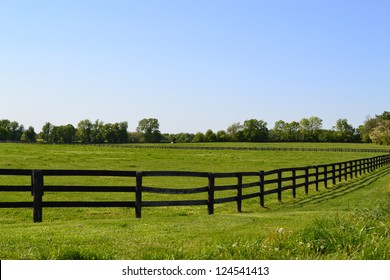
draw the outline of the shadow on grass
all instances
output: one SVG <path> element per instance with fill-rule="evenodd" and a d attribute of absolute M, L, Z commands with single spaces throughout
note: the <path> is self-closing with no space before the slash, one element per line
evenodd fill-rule
<path fill-rule="evenodd" d="M 320 192 L 317 194 L 301 200 L 293 204 L 289 207 L 300 207 L 304 206 L 308 204 L 317 204 L 338 198 L 354 192 L 359 190 L 370 185 L 382 177 L 390 174 L 390 168 L 385 168 L 370 174 L 364 175 L 353 180 L 345 182 L 340 183 L 327 190 L 326 192 Z"/>

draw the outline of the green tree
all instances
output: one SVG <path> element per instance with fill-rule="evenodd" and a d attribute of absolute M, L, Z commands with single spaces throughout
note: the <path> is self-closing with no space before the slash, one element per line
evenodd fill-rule
<path fill-rule="evenodd" d="M 200 132 L 199 132 L 195 134 L 193 140 L 193 142 L 199 143 L 200 142 L 205 142 L 205 137 L 204 133 Z"/>
<path fill-rule="evenodd" d="M 338 119 L 336 123 L 335 129 L 336 135 L 336 140 L 340 142 L 354 142 L 355 132 L 356 131 L 353 127 L 353 126 L 348 123 L 347 119 Z"/>
<path fill-rule="evenodd" d="M 210 129 L 208 129 L 205 134 L 205 136 L 204 140 L 207 142 L 216 142 L 217 138 L 216 134 Z"/>
<path fill-rule="evenodd" d="M 54 127 L 50 122 L 46 122 L 42 128 L 41 135 L 42 140 L 48 143 L 52 143 L 53 141 L 53 131 Z"/>
<path fill-rule="evenodd" d="M 159 142 L 161 139 L 161 133 L 159 129 L 159 123 L 157 119 L 155 118 L 145 118 L 141 120 L 140 120 L 136 131 L 142 133 L 143 137 L 143 141 L 148 143 Z"/>
<path fill-rule="evenodd" d="M 246 120 L 243 125 L 243 136 L 245 140 L 245 141 L 252 142 L 263 142 L 268 140 L 269 132 L 267 127 L 267 123 L 261 120 L 251 119 L 250 120 Z"/>
<path fill-rule="evenodd" d="M 227 128 L 227 134 L 230 140 L 234 142 L 243 141 L 243 126 L 238 122 L 236 123 L 234 123 Z"/>
<path fill-rule="evenodd" d="M 370 137 L 373 143 L 381 145 L 390 145 L 390 119 L 380 119 L 377 124 L 377 125 L 370 133 Z"/>
<path fill-rule="evenodd" d="M 19 125 L 19 123 L 14 121 L 10 123 L 8 128 L 10 135 L 10 140 L 13 141 L 20 141 L 23 133 L 24 131 L 24 127 L 23 125 Z"/>
<path fill-rule="evenodd" d="M 217 141 L 222 142 L 224 142 L 229 141 L 229 137 L 226 132 L 227 131 L 222 130 L 218 130 L 216 135 L 217 137 Z"/>
<path fill-rule="evenodd" d="M 308 119 L 307 118 L 303 118 L 300 122 L 300 128 L 301 126 L 300 132 L 301 136 L 301 140 L 306 141 L 318 141 L 319 139 L 319 135 L 321 131 L 322 127 L 322 119 L 321 119 L 317 117 L 313 116 Z"/>
<path fill-rule="evenodd" d="M 36 142 L 37 136 L 33 127 L 31 126 L 26 130 L 24 131 L 22 137 L 21 135 L 21 140 L 25 142 L 32 143 Z"/>
<path fill-rule="evenodd" d="M 98 120 L 96 120 L 92 127 L 91 134 L 91 142 L 94 143 L 103 143 L 104 141 L 104 123 Z"/>
<path fill-rule="evenodd" d="M 274 128 L 273 128 L 271 133 L 272 137 L 272 140 L 277 141 L 290 141 L 288 133 L 288 123 L 282 120 L 278 120 L 280 121 L 275 122 Z"/>
<path fill-rule="evenodd" d="M 5 128 L 0 126 L 0 141 L 5 141 L 9 140 L 10 135 L 8 130 Z"/>
<path fill-rule="evenodd" d="M 56 134 L 54 135 L 55 139 L 55 143 L 58 142 L 62 143 L 66 143 L 68 144 L 73 142 L 75 138 L 76 132 L 76 130 L 73 125 L 69 124 L 68 125 L 64 125 L 56 127 L 56 129 L 54 130 Z"/>
<path fill-rule="evenodd" d="M 90 143 L 92 142 L 91 137 L 92 133 L 93 125 L 91 121 L 87 119 L 83 120 L 78 123 L 76 135 L 78 140 L 82 142 L 83 143 Z"/>

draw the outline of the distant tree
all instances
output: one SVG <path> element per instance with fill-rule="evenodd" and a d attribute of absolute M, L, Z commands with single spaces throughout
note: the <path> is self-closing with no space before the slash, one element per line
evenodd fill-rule
<path fill-rule="evenodd" d="M 224 142 L 229 141 L 229 137 L 226 132 L 227 131 L 222 130 L 218 130 L 220 131 L 217 131 L 216 137 L 217 137 L 216 141 L 220 142 Z"/>
<path fill-rule="evenodd" d="M 208 129 L 205 134 L 204 140 L 207 142 L 216 142 L 217 138 L 216 134 L 210 129 Z"/>
<path fill-rule="evenodd" d="M 205 137 L 204 133 L 200 132 L 196 133 L 193 139 L 193 142 L 199 143 L 200 142 L 205 142 Z"/>
<path fill-rule="evenodd" d="M 373 143 L 381 145 L 390 145 L 390 119 L 380 119 L 378 122 L 377 126 L 370 132 L 370 139 L 371 139 Z"/>
<path fill-rule="evenodd" d="M 353 126 L 348 123 L 347 119 L 338 119 L 336 123 L 335 129 L 336 135 L 336 140 L 340 142 L 354 142 L 355 134 L 355 128 L 353 128 Z"/>
<path fill-rule="evenodd" d="M 147 118 L 140 120 L 137 128 L 137 132 L 139 132 L 143 134 L 143 141 L 149 143 L 155 142 L 159 142 L 161 139 L 161 133 L 159 130 L 159 123 L 157 119 L 153 118 Z"/>
<path fill-rule="evenodd" d="M 0 127 L 4 128 L 4 129 L 8 130 L 11 123 L 11 121 L 7 119 L 3 119 L 1 120 L 0 121 Z"/>
<path fill-rule="evenodd" d="M 274 127 L 271 132 L 272 140 L 277 141 L 290 141 L 288 130 L 288 123 L 282 120 L 276 121 Z"/>
<path fill-rule="evenodd" d="M 308 118 L 303 118 L 300 122 L 300 130 L 301 140 L 306 141 L 318 141 L 319 139 L 319 135 L 322 128 L 322 119 L 314 116 L 307 119 Z"/>
<path fill-rule="evenodd" d="M 390 120 L 390 112 L 386 111 L 380 115 L 376 115 L 376 118 L 382 120 Z"/>
<path fill-rule="evenodd" d="M 124 143 L 128 142 L 128 131 L 127 133 L 128 127 L 128 122 L 124 122 L 126 121 L 118 123 L 117 124 L 116 129 L 117 139 L 118 139 L 120 143 Z"/>
<path fill-rule="evenodd" d="M 5 141 L 9 140 L 10 135 L 8 130 L 5 128 L 0 126 L 0 141 Z"/>
<path fill-rule="evenodd" d="M 141 133 L 137 132 L 128 132 L 128 139 L 127 141 L 131 143 L 137 143 L 141 141 L 142 135 Z"/>
<path fill-rule="evenodd" d="M 363 142 L 372 142 L 377 144 L 386 145 L 390 142 L 390 140 L 386 139 L 388 132 L 386 132 L 390 129 L 388 121 L 390 121 L 390 112 L 386 111 L 380 115 L 376 115 L 375 118 L 367 117 L 365 123 L 359 129 L 361 136 Z"/>
<path fill-rule="evenodd" d="M 191 133 L 177 133 L 179 134 L 175 134 L 171 142 L 178 143 L 189 143 L 194 142 L 195 138 L 195 135 Z"/>
<path fill-rule="evenodd" d="M 78 123 L 76 135 L 78 140 L 83 143 L 91 143 L 92 141 L 91 137 L 92 133 L 93 125 L 91 121 L 87 119 L 86 119 L 84 120 L 83 120 Z"/>
<path fill-rule="evenodd" d="M 52 136 L 54 127 L 50 122 L 46 122 L 44 126 L 42 127 L 41 136 L 42 140 L 48 143 L 52 143 L 53 142 L 53 138 Z"/>
<path fill-rule="evenodd" d="M 69 124 L 68 125 L 64 125 L 60 126 L 57 127 L 56 132 L 58 139 L 56 142 L 65 143 L 70 144 L 68 143 L 72 143 L 75 138 L 76 134 L 76 130 L 73 125 Z"/>
<path fill-rule="evenodd" d="M 26 130 L 24 131 L 22 137 L 21 135 L 21 140 L 25 142 L 32 143 L 36 142 L 37 136 L 33 127 L 31 126 Z"/>
<path fill-rule="evenodd" d="M 243 132 L 242 134 L 243 126 L 238 122 L 236 123 L 234 123 L 227 128 L 227 134 L 230 140 L 234 142 L 241 141 L 243 141 Z"/>
<path fill-rule="evenodd" d="M 251 119 L 250 120 L 246 120 L 243 125 L 243 136 L 246 142 L 263 142 L 268 140 L 269 132 L 267 127 L 267 123 L 261 120 Z"/>
<path fill-rule="evenodd" d="M 10 135 L 10 140 L 13 141 L 20 141 L 23 133 L 24 131 L 24 127 L 23 125 L 19 125 L 19 123 L 14 121 L 10 123 L 8 128 Z"/>
<path fill-rule="evenodd" d="M 96 120 L 94 124 L 93 122 L 91 133 L 91 142 L 94 143 L 104 143 L 104 123 L 98 120 Z"/>

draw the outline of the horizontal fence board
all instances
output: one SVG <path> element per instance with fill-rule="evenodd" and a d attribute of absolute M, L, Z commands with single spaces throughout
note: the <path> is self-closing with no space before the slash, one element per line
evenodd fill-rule
<path fill-rule="evenodd" d="M 124 186 L 56 186 L 48 185 L 50 186 L 45 185 L 44 188 L 45 192 L 105 192 L 109 193 L 120 192 L 135 192 L 135 187 L 133 186 L 128 186 L 130 187 Z"/>
<path fill-rule="evenodd" d="M 260 196 L 260 192 L 255 193 L 242 195 L 242 200 L 248 199 L 255 198 Z"/>
<path fill-rule="evenodd" d="M 275 184 L 279 182 L 279 180 L 277 179 L 272 179 L 270 180 L 264 180 L 264 185 Z"/>
<path fill-rule="evenodd" d="M 274 189 L 270 190 L 267 190 L 263 192 L 263 195 L 267 195 L 274 194 L 278 193 L 278 189 Z"/>
<path fill-rule="evenodd" d="M 42 174 L 45 176 L 101 176 L 106 177 L 104 176 L 121 177 L 135 177 L 136 175 L 136 171 L 123 171 L 101 170 L 42 170 Z"/>
<path fill-rule="evenodd" d="M 280 189 L 283 191 L 289 190 L 294 188 L 294 186 L 290 185 L 288 186 L 284 186 Z"/>
<path fill-rule="evenodd" d="M 246 177 L 259 177 L 259 172 L 238 172 L 238 174 L 239 174 Z"/>
<path fill-rule="evenodd" d="M 233 190 L 237 190 L 238 186 L 239 185 L 224 185 L 222 186 L 215 186 L 214 189 L 216 191 L 220 191 Z"/>
<path fill-rule="evenodd" d="M 239 175 L 239 173 L 235 172 L 233 173 L 212 173 L 215 178 L 237 178 Z"/>
<path fill-rule="evenodd" d="M 278 174 L 278 170 L 272 170 L 270 171 L 264 171 L 264 176 L 267 176 L 271 175 Z"/>
<path fill-rule="evenodd" d="M 0 187 L 0 192 L 31 192 L 32 189 L 31 186 L 11 186 L 3 185 L 1 186 Z"/>
<path fill-rule="evenodd" d="M 60 208 L 67 207 L 87 208 L 90 207 L 114 207 L 112 208 L 119 207 L 135 207 L 135 202 L 133 201 L 102 201 L 100 202 L 92 201 L 51 201 L 45 201 L 41 203 L 43 207 L 55 208 L 56 207 Z"/>
<path fill-rule="evenodd" d="M 295 178 L 291 176 L 292 177 L 285 177 L 281 178 L 281 182 L 284 182 L 291 181 Z"/>
<path fill-rule="evenodd" d="M 142 206 L 145 207 L 155 207 L 174 206 L 197 206 L 208 205 L 208 204 L 207 200 L 182 200 L 178 201 L 142 201 Z"/>
<path fill-rule="evenodd" d="M 260 182 L 251 182 L 253 183 L 248 183 L 242 184 L 242 188 L 244 189 L 245 188 L 258 187 L 260 184 Z"/>
<path fill-rule="evenodd" d="M 175 177 L 173 176 L 182 177 L 208 177 L 210 173 L 202 172 L 197 172 L 179 171 L 143 171 L 141 172 L 143 177 L 164 176 Z"/>
<path fill-rule="evenodd" d="M 16 169 L 0 169 L 0 175 L 4 175 L 19 176 L 31 176 L 32 174 L 32 170 Z"/>
<path fill-rule="evenodd" d="M 236 202 L 237 200 L 237 196 L 232 197 L 220 198 L 214 200 L 215 205 L 216 204 L 219 204 L 231 202 Z"/>
<path fill-rule="evenodd" d="M 209 188 L 205 187 L 195 188 L 187 189 L 183 189 L 163 188 L 158 188 L 154 187 L 142 186 L 142 191 L 145 192 L 153 193 L 168 194 L 191 194 L 207 192 Z"/>
<path fill-rule="evenodd" d="M 33 206 L 33 202 L 0 202 L 0 208 L 32 208 Z"/>

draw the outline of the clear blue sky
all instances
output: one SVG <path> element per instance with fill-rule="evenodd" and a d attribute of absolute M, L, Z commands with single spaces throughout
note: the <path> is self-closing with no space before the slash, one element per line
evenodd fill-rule
<path fill-rule="evenodd" d="M 230 124 L 253 118 L 265 120 L 272 129 L 276 120 L 297 121 L 305 117 L 317 116 L 323 119 L 324 128 L 331 128 L 339 118 L 345 118 L 356 127 L 364 122 L 367 115 L 373 116 L 390 110 L 390 1 L 330 0 L 278 0 L 236 1 L 220 0 L 144 1 L 96 0 L 30 1 L 0 0 L 0 119 L 8 118 L 40 131 L 46 121 L 59 125 L 71 123 L 76 126 L 79 121 L 87 118 L 92 121 L 99 119 L 105 122 L 129 121 L 129 131 L 135 131 L 139 120 L 151 117 L 159 119 L 161 131 L 170 133 L 226 130 Z"/>

